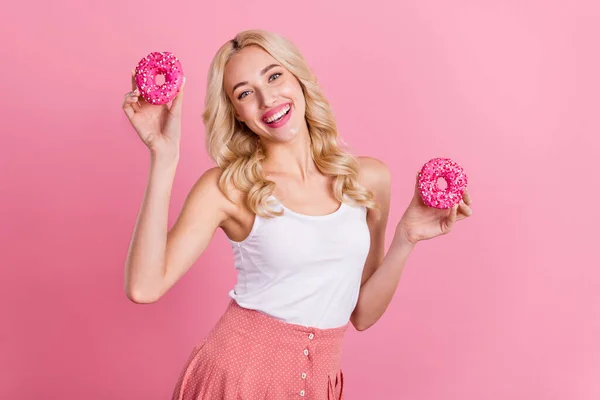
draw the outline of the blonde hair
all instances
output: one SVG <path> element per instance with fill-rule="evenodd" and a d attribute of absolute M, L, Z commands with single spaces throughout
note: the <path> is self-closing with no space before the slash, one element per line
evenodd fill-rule
<path fill-rule="evenodd" d="M 227 62 L 240 50 L 248 46 L 258 46 L 267 52 L 298 79 L 302 88 L 306 104 L 305 116 L 311 141 L 312 157 L 318 169 L 327 176 L 334 176 L 333 192 L 336 199 L 342 203 L 350 199 L 352 203 L 370 208 L 377 208 L 370 191 L 358 183 L 359 164 L 355 157 L 341 149 L 338 143 L 338 133 L 333 113 L 328 103 L 302 55 L 292 42 L 274 33 L 260 30 L 248 30 L 239 33 L 219 49 L 211 63 L 209 71 L 203 120 L 206 128 L 206 143 L 208 154 L 223 172 L 218 185 L 229 199 L 229 188 L 233 187 L 245 194 L 245 205 L 258 216 L 269 217 L 282 214 L 268 209 L 268 197 L 273 194 L 275 182 L 266 179 L 262 167 L 265 154 L 256 134 L 235 118 L 235 110 L 224 89 L 224 73 Z"/>

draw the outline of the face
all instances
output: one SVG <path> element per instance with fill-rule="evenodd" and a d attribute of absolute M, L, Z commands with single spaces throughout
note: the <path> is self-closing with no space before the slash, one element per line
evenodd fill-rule
<path fill-rule="evenodd" d="M 280 64 L 269 54 L 258 46 L 250 46 L 242 49 L 231 58 L 226 66 L 224 78 L 224 87 L 235 109 L 237 119 L 244 123 L 264 141 L 275 142 L 286 142 L 291 140 L 301 132 L 308 132 L 305 117 L 305 101 L 300 84 L 295 76 Z"/>

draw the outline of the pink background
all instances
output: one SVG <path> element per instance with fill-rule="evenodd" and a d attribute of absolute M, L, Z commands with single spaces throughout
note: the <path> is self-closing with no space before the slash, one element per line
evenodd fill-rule
<path fill-rule="evenodd" d="M 191 348 L 210 330 L 228 303 L 227 292 L 236 282 L 230 249 L 221 231 L 193 269 L 159 303 L 137 306 L 124 297 L 124 262 L 131 232 L 145 187 L 149 163 L 148 152 L 129 125 L 121 108 L 122 97 L 129 89 L 129 73 L 139 59 L 151 51 L 172 50 L 182 61 L 187 78 L 181 158 L 172 198 L 170 221 L 174 222 L 189 189 L 202 172 L 211 166 L 203 147 L 204 131 L 201 119 L 207 68 L 218 47 L 241 29 L 256 28 L 275 30 L 293 40 L 309 60 L 334 108 L 342 136 L 355 152 L 380 158 L 393 170 L 393 196 L 387 243 L 412 194 L 415 171 L 431 157 L 450 156 L 464 166 L 468 174 L 475 216 L 457 224 L 451 235 L 419 244 L 410 259 L 390 308 L 375 326 L 364 332 L 348 331 L 343 361 L 346 399 L 474 400 L 489 399 L 600 399 L 600 280 L 598 248 L 600 214 L 597 164 L 600 147 L 598 117 L 600 8 L 591 1 L 370 1 L 360 8 L 344 1 L 268 2 L 264 1 L 180 2 L 173 5 L 151 0 L 145 2 L 107 1 L 11 2 L 3 7 L 0 28 L 2 44 L 2 141 L 0 147 L 0 268 L 0 399 L 167 399 Z"/>

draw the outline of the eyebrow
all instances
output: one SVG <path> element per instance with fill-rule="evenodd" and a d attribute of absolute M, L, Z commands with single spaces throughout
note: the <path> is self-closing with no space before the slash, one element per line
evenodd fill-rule
<path fill-rule="evenodd" d="M 262 76 L 263 75 L 271 69 L 275 67 L 279 67 L 281 65 L 277 64 L 272 64 L 270 65 L 269 65 L 260 71 L 260 75 Z M 248 84 L 247 80 L 242 82 L 240 82 L 235 85 L 234 86 L 231 93 L 233 94 L 238 87 Z"/>

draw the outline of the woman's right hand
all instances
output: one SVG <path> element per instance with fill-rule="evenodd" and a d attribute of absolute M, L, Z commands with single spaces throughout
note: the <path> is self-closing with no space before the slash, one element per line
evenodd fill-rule
<path fill-rule="evenodd" d="M 132 87 L 132 91 L 126 94 L 123 103 L 123 108 L 130 122 L 141 139 L 154 155 L 160 156 L 162 158 L 175 158 L 179 155 L 179 151 L 181 132 L 181 120 L 183 96 L 183 91 L 185 83 L 185 76 L 182 85 L 172 103 L 170 108 L 167 104 L 159 105 L 155 105 L 147 102 L 140 94 L 136 84 L 134 72 L 132 71 L 131 79 Z"/>

